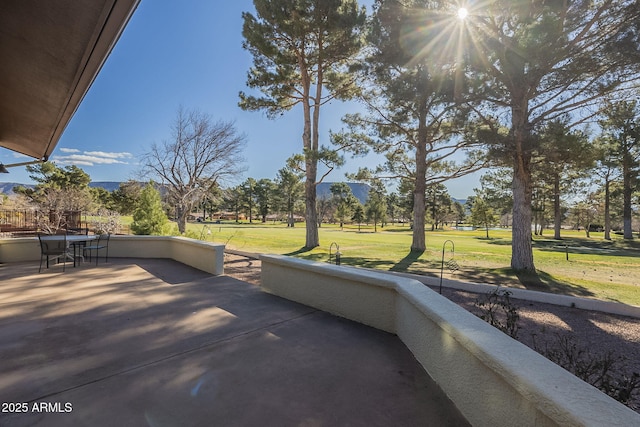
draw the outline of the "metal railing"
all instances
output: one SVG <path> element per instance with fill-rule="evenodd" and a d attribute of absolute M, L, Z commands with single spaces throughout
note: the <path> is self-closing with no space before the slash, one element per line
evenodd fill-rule
<path fill-rule="evenodd" d="M 0 210 L 0 234 L 4 237 L 21 237 L 34 235 L 41 230 L 43 224 L 56 224 L 58 228 L 62 228 L 66 229 L 73 228 L 81 228 L 81 211 L 67 211 L 63 212 L 49 211 L 47 212 L 36 210 L 27 209 L 23 210 L 5 210 Z"/>

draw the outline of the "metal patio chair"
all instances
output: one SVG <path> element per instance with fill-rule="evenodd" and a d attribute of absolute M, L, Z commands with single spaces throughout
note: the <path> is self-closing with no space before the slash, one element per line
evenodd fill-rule
<path fill-rule="evenodd" d="M 89 260 L 93 259 L 92 258 L 92 252 L 95 251 L 96 259 L 96 265 L 98 265 L 99 251 L 105 249 L 105 264 L 108 260 L 108 248 L 110 237 L 110 233 L 106 234 L 102 234 L 97 237 L 97 239 L 90 244 L 84 247 L 84 253 L 88 252 Z"/>
<path fill-rule="evenodd" d="M 41 257 L 40 259 L 39 274 L 41 271 L 43 261 L 46 257 L 46 266 L 48 270 L 50 260 L 56 260 L 56 263 L 61 257 L 63 260 L 63 272 L 65 271 L 66 265 L 66 259 L 68 255 L 68 251 L 66 239 L 66 235 L 61 235 L 59 239 L 47 241 L 43 239 L 41 234 L 38 235 L 41 251 Z"/>

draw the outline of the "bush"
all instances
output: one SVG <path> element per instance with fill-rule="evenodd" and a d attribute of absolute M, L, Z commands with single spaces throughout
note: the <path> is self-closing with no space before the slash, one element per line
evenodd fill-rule
<path fill-rule="evenodd" d="M 115 234 L 120 230 L 121 224 L 120 216 L 117 212 L 109 210 L 102 208 L 97 213 L 92 220 L 91 225 L 94 230 L 96 234 Z"/>
<path fill-rule="evenodd" d="M 610 350 L 603 354 L 594 353 L 589 350 L 578 345 L 571 334 L 557 334 L 551 342 L 545 341 L 542 347 L 536 342 L 534 334 L 534 349 L 539 353 L 584 381 L 590 384 L 627 406 L 640 389 L 640 375 L 636 372 L 630 373 L 625 364 L 626 359 L 621 356 L 615 356 L 614 351 Z"/>
<path fill-rule="evenodd" d="M 520 328 L 518 324 L 520 316 L 519 317 L 518 308 L 510 299 L 511 292 L 498 288 L 482 296 L 483 299 L 475 301 L 474 306 L 480 310 L 479 317 L 513 338 L 517 338 L 518 332 Z"/>
<path fill-rule="evenodd" d="M 133 215 L 133 221 L 131 228 L 134 234 L 143 235 L 162 235 L 168 220 L 162 206 L 160 195 L 151 181 L 142 191 L 135 211 Z"/>
<path fill-rule="evenodd" d="M 535 340 L 537 335 L 533 334 L 533 349 L 540 354 L 618 401 L 628 406 L 640 390 L 640 374 L 636 372 L 629 372 L 625 365 L 625 358 L 621 356 L 615 356 L 614 351 L 610 350 L 603 354 L 597 354 L 579 346 L 571 334 L 561 335 L 557 333 L 554 340 L 546 340 L 542 346 Z M 484 295 L 483 300 L 476 300 L 474 306 L 480 310 L 479 317 L 513 338 L 517 338 L 519 328 L 518 323 L 519 319 L 518 308 L 510 299 L 511 292 L 498 289 Z"/>

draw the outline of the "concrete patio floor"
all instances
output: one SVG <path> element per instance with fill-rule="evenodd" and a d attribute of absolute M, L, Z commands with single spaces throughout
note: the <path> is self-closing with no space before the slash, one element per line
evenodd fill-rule
<path fill-rule="evenodd" d="M 0 426 L 399 426 L 460 426 L 469 425 L 396 336 L 261 292 L 259 287 L 225 276 L 215 277 L 170 260 L 116 259 L 97 267 L 86 263 L 78 268 L 55 266 L 38 274 L 38 263 L 0 264 L 0 404 Z"/>

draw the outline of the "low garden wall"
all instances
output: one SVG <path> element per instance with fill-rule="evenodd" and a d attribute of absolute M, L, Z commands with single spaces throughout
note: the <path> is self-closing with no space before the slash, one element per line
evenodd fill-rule
<path fill-rule="evenodd" d="M 168 236 L 129 236 L 114 235 L 110 237 L 109 248 L 109 257 L 120 258 L 166 258 L 174 260 L 215 275 L 222 275 L 224 262 L 224 245 L 201 241 L 182 237 Z M 0 263 L 20 262 L 31 261 L 38 262 L 40 258 L 40 251 L 38 238 L 16 238 L 0 240 Z"/>
<path fill-rule="evenodd" d="M 344 267 L 274 255 L 262 255 L 262 286 L 265 291 L 368 325 L 397 334 L 428 373 L 440 386 L 472 425 L 485 426 L 552 426 L 559 425 L 582 426 L 619 426 L 640 425 L 640 415 L 606 395 L 530 349 L 415 280 L 349 267 Z"/>

